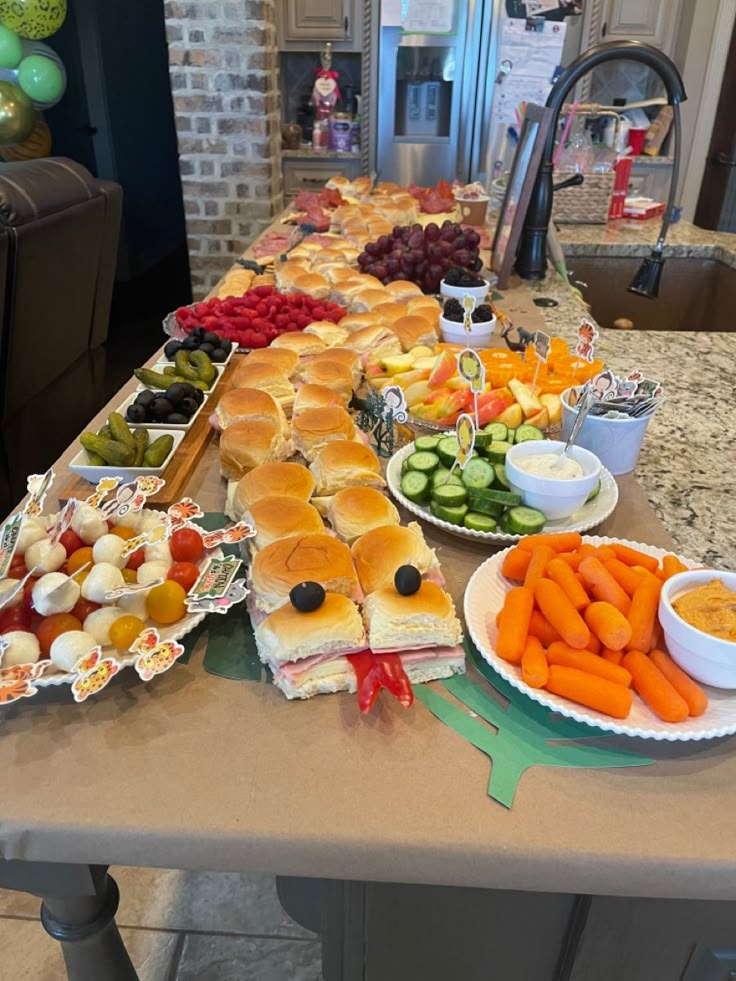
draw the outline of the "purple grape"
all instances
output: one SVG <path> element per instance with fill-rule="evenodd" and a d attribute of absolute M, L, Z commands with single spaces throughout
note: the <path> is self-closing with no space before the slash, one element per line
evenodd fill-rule
<path fill-rule="evenodd" d="M 465 234 L 461 232 L 460 234 L 455 237 L 454 243 L 456 251 L 461 250 L 467 249 L 468 243 Z"/>
<path fill-rule="evenodd" d="M 388 258 L 385 263 L 386 271 L 391 275 L 393 275 L 399 271 L 400 267 L 399 259 Z"/>
<path fill-rule="evenodd" d="M 451 228 L 454 229 L 456 224 L 450 219 L 445 219 L 441 227 L 443 231 Z"/>
<path fill-rule="evenodd" d="M 409 248 L 423 251 L 425 242 L 423 234 L 420 232 L 412 232 L 412 233 L 408 240 L 408 244 Z"/>
<path fill-rule="evenodd" d="M 365 269 L 371 262 L 371 258 L 365 251 L 358 256 L 358 264 L 361 269 Z"/>
<path fill-rule="evenodd" d="M 442 278 L 444 270 L 442 266 L 438 264 L 434 263 L 429 266 L 428 270 L 428 274 L 439 283 Z"/>
<path fill-rule="evenodd" d="M 479 256 L 474 259 L 469 268 L 473 270 L 474 272 L 478 272 L 482 269 L 483 263 Z"/>
<path fill-rule="evenodd" d="M 393 239 L 397 239 L 401 238 L 402 232 L 403 231 L 402 226 L 393 226 L 392 233 Z"/>
<path fill-rule="evenodd" d="M 479 245 L 480 241 L 480 235 L 475 231 L 471 229 L 466 231 L 465 234 L 468 244 L 471 248 L 475 248 Z"/>
<path fill-rule="evenodd" d="M 423 260 L 419 262 L 415 265 L 415 275 L 418 277 L 422 277 L 428 269 L 429 264 L 425 259 L 421 259 Z"/>
<path fill-rule="evenodd" d="M 454 259 L 456 264 L 465 268 L 469 267 L 473 261 L 471 256 L 467 249 L 461 249 L 455 253 Z"/>
<path fill-rule="evenodd" d="M 377 263 L 373 265 L 371 274 L 380 280 L 383 281 L 387 278 L 387 269 L 385 263 Z"/>
<path fill-rule="evenodd" d="M 427 255 L 430 261 L 435 262 L 443 257 L 443 253 L 439 243 L 433 243 L 428 247 L 427 251 Z"/>
<path fill-rule="evenodd" d="M 441 232 L 440 227 L 434 222 L 429 222 L 425 228 L 425 238 L 430 242 L 435 242 L 439 240 Z"/>
<path fill-rule="evenodd" d="M 380 250 L 379 246 L 377 242 L 371 242 L 366 245 L 364 251 L 368 256 L 372 257 L 376 257 L 380 254 Z"/>

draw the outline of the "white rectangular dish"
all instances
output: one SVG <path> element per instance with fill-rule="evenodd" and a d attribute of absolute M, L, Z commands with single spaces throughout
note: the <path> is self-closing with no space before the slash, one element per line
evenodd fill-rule
<path fill-rule="evenodd" d="M 204 393 L 204 399 L 197 411 L 190 419 L 186 425 L 171 424 L 166 422 L 157 423 L 153 422 L 137 423 L 131 422 L 127 419 L 126 412 L 128 408 L 135 400 L 137 396 L 143 389 L 141 388 L 130 394 L 116 411 L 122 415 L 128 425 L 131 429 L 140 428 L 144 428 L 150 430 L 175 431 L 188 432 L 191 428 L 194 422 L 198 417 L 207 403 L 210 393 Z"/>
<path fill-rule="evenodd" d="M 173 445 L 171 451 L 161 466 L 156 468 L 144 467 L 123 467 L 110 465 L 96 466 L 89 464 L 87 451 L 82 447 L 70 463 L 69 468 L 75 473 L 94 484 L 103 478 L 120 476 L 124 481 L 130 481 L 139 476 L 162 476 L 184 436 L 185 432 L 181 430 L 167 429 L 156 429 L 152 441 L 162 435 L 170 434 L 173 438 Z"/>

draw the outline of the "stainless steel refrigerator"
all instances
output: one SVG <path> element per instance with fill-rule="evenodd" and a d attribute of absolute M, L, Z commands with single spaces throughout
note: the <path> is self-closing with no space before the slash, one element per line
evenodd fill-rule
<path fill-rule="evenodd" d="M 404 34 L 400 27 L 379 25 L 377 60 L 377 108 L 372 145 L 376 150 L 375 165 L 382 180 L 429 185 L 440 179 L 468 181 L 474 179 L 486 180 L 496 56 L 495 25 L 499 23 L 500 0 L 460 0 L 455 6 L 454 30 L 452 34 Z"/>

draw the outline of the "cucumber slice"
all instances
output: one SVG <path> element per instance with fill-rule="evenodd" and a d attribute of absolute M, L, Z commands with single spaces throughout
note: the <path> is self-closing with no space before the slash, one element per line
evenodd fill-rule
<path fill-rule="evenodd" d="M 505 509 L 503 504 L 486 500 L 482 497 L 478 496 L 474 492 L 470 492 L 467 501 L 471 511 L 481 513 L 496 519 L 500 517 Z"/>
<path fill-rule="evenodd" d="M 492 484 L 495 477 L 495 473 L 491 464 L 484 460 L 479 458 L 475 458 L 470 460 L 462 474 L 462 480 L 467 489 L 487 488 Z"/>
<path fill-rule="evenodd" d="M 463 524 L 464 518 L 468 511 L 467 505 L 463 504 L 458 506 L 450 507 L 439 504 L 435 501 L 431 501 L 430 508 L 433 515 L 438 518 L 452 524 L 459 525 Z"/>
<path fill-rule="evenodd" d="M 455 461 L 459 448 L 458 439 L 454 436 L 449 436 L 439 440 L 436 448 L 436 452 L 439 457 L 440 462 L 449 468 Z"/>
<path fill-rule="evenodd" d="M 430 494 L 430 483 L 427 475 L 418 471 L 413 471 L 409 470 L 403 477 L 400 484 L 402 493 L 410 500 L 415 503 L 425 503 L 429 500 Z"/>
<path fill-rule="evenodd" d="M 422 436 L 416 438 L 414 442 L 415 451 L 429 451 L 434 452 L 441 438 L 437 436 Z"/>
<path fill-rule="evenodd" d="M 522 499 L 520 495 L 509 491 L 504 491 L 493 488 L 487 489 L 477 489 L 473 490 L 474 496 L 480 499 L 494 503 L 500 504 L 505 507 L 513 507 L 521 505 Z"/>
<path fill-rule="evenodd" d="M 506 441 L 513 445 L 516 441 L 516 428 L 509 428 L 507 434 Z"/>
<path fill-rule="evenodd" d="M 431 486 L 433 488 L 447 484 L 464 487 L 460 474 L 456 471 L 452 473 L 447 467 L 440 466 L 433 473 L 431 479 Z"/>
<path fill-rule="evenodd" d="M 401 464 L 400 473 L 403 476 L 408 470 L 409 469 L 408 464 L 408 459 L 406 458 L 405 457 Z"/>
<path fill-rule="evenodd" d="M 493 441 L 506 441 L 508 437 L 508 428 L 506 425 L 499 422 L 491 422 L 484 427 L 484 432 L 490 434 Z"/>
<path fill-rule="evenodd" d="M 586 503 L 590 502 L 596 498 L 600 492 L 601 488 L 601 484 L 600 479 L 595 488 L 591 492 L 586 499 Z"/>
<path fill-rule="evenodd" d="M 489 515 L 473 511 L 469 511 L 465 516 L 463 522 L 464 526 L 469 529 L 487 533 L 496 531 L 497 527 L 497 523 L 495 519 Z"/>
<path fill-rule="evenodd" d="M 493 436 L 489 433 L 485 432 L 482 430 L 477 430 L 475 438 L 475 448 L 480 451 L 485 450 L 493 440 Z"/>
<path fill-rule="evenodd" d="M 511 447 L 512 444 L 506 441 L 493 441 L 487 449 L 486 452 L 489 460 L 494 463 L 504 463 L 507 453 Z"/>
<path fill-rule="evenodd" d="M 510 534 L 517 534 L 517 532 L 514 532 L 510 526 L 509 511 L 507 510 L 502 513 L 502 514 L 498 521 L 499 530 L 505 533 Z"/>
<path fill-rule="evenodd" d="M 509 528 L 513 534 L 527 535 L 540 532 L 543 528 L 546 522 L 546 516 L 541 512 L 532 508 L 521 506 L 517 506 L 510 509 L 507 513 L 507 519 Z"/>
<path fill-rule="evenodd" d="M 465 504 L 467 496 L 467 492 L 464 487 L 451 484 L 446 484 L 434 488 L 431 493 L 432 500 L 436 503 L 444 506 L 455 507 Z"/>
<path fill-rule="evenodd" d="M 439 458 L 435 452 L 414 452 L 407 459 L 408 470 L 417 471 L 429 475 L 435 471 L 439 465 Z"/>
<path fill-rule="evenodd" d="M 515 438 L 515 443 L 520 443 L 528 441 L 541 440 L 545 439 L 543 432 L 535 426 L 528 424 L 522 424 L 517 428 Z"/>
<path fill-rule="evenodd" d="M 498 489 L 511 491 L 511 486 L 506 474 L 505 465 L 497 463 L 494 464 L 495 480 L 494 486 Z"/>

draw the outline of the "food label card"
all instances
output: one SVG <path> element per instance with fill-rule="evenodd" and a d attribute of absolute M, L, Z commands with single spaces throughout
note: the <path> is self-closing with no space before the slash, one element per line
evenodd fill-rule
<path fill-rule="evenodd" d="M 244 600 L 248 594 L 244 579 L 235 579 L 243 560 L 230 556 L 223 558 L 212 558 L 208 560 L 186 599 L 187 610 L 191 613 L 209 613 L 213 612 L 226 613 L 234 605 Z"/>
<path fill-rule="evenodd" d="M 16 548 L 23 518 L 23 513 L 18 513 L 10 518 L 2 527 L 0 531 L 0 579 L 5 579 L 12 563 Z"/>
<path fill-rule="evenodd" d="M 402 424 L 407 422 L 408 418 L 408 409 L 403 389 L 398 385 L 392 385 L 384 388 L 381 393 L 383 398 L 384 408 L 384 415 L 391 413 L 391 422 L 396 422 Z"/>
<path fill-rule="evenodd" d="M 551 337 L 543 331 L 537 331 L 534 336 L 535 353 L 542 362 L 547 363 L 551 342 Z"/>

